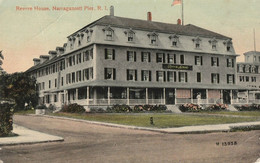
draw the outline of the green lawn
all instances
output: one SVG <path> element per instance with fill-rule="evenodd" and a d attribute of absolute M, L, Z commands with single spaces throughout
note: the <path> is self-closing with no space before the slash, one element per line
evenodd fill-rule
<path fill-rule="evenodd" d="M 166 114 L 141 114 L 143 113 L 137 114 L 86 114 L 82 115 L 78 114 L 62 113 L 56 113 L 51 115 L 69 117 L 86 120 L 95 121 L 106 122 L 111 123 L 128 125 L 144 127 L 154 127 L 159 128 L 178 127 L 185 126 L 200 125 L 217 124 L 230 123 L 244 122 L 253 121 L 259 121 L 260 117 L 230 117 L 218 116 L 198 115 L 194 115 Z M 150 117 L 152 116 L 154 120 L 154 125 L 150 125 Z"/>
<path fill-rule="evenodd" d="M 14 114 L 21 115 L 31 114 L 35 114 L 35 110 L 22 110 L 20 111 L 14 112 Z"/>
<path fill-rule="evenodd" d="M 231 111 L 217 111 L 215 112 L 200 112 L 198 113 L 209 114 L 214 114 L 229 115 L 244 116 L 256 117 L 260 117 L 260 111 L 239 111 L 235 112 Z"/>

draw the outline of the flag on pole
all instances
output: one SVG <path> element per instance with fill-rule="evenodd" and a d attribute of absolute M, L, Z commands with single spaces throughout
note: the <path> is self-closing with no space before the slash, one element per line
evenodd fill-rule
<path fill-rule="evenodd" d="M 183 0 L 173 0 L 173 2 L 171 6 L 174 6 L 182 3 L 180 2 Z"/>

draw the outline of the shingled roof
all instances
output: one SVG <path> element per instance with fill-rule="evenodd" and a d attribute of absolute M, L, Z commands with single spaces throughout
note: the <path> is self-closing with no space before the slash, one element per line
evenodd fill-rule
<path fill-rule="evenodd" d="M 95 21 L 79 30 L 72 34 L 70 36 L 74 35 L 80 31 L 90 26 L 99 25 L 107 25 L 124 28 L 130 28 L 138 30 L 144 30 L 161 32 L 170 33 L 180 34 L 181 35 L 196 36 L 213 37 L 221 39 L 231 39 L 231 38 L 211 31 L 198 27 L 194 25 L 190 24 L 184 26 L 175 24 L 164 23 L 160 22 L 151 21 L 136 19 L 113 16 L 107 15 Z"/>

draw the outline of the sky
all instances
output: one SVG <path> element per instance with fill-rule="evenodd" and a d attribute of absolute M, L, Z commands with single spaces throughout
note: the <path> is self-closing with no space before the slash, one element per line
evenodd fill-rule
<path fill-rule="evenodd" d="M 109 8 L 112 4 L 115 9 L 115 16 L 133 18 L 146 20 L 148 10 L 152 13 L 152 17 L 153 21 L 163 22 L 176 24 L 178 18 L 181 18 L 181 5 L 171 6 L 173 0 L 0 0 L 0 50 L 4 56 L 3 69 L 9 73 L 25 71 L 33 65 L 33 58 L 37 58 L 41 55 L 46 55 L 51 50 L 55 50 L 57 46 L 63 46 L 67 41 L 67 36 L 73 33 L 84 26 L 101 17 L 109 14 Z M 260 4 L 259 0 L 184 0 L 184 24 L 192 24 L 224 35 L 232 38 L 236 54 L 241 55 L 236 61 L 244 61 L 243 53 L 254 50 L 253 28 L 255 30 L 256 46 L 256 50 L 260 51 Z M 52 6 L 63 7 L 94 7 L 101 6 L 101 10 L 91 10 L 87 9 L 82 11 L 53 11 Z M 44 8 L 48 7 L 52 10 L 47 11 L 31 10 L 16 10 L 19 8 L 38 7 Z"/>

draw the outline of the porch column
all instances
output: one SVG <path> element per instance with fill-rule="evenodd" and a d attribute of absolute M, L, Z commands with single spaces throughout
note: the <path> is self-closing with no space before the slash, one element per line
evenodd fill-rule
<path fill-rule="evenodd" d="M 166 88 L 163 88 L 163 103 L 165 106 L 166 102 Z"/>
<path fill-rule="evenodd" d="M 93 87 L 94 91 L 93 101 L 96 106 L 97 103 L 97 91 L 96 87 Z"/>
<path fill-rule="evenodd" d="M 87 105 L 89 105 L 89 85 L 87 88 Z"/>
<path fill-rule="evenodd" d="M 177 100 L 176 95 L 177 95 L 176 88 L 174 90 L 174 98 L 175 104 L 177 104 Z"/>
<path fill-rule="evenodd" d="M 63 99 L 65 99 L 65 103 L 68 104 L 68 91 L 66 90 L 64 90 L 64 94 L 65 98 Z"/>
<path fill-rule="evenodd" d="M 192 104 L 194 100 L 193 99 L 193 89 L 191 89 L 191 94 L 190 92 L 191 96 L 191 102 Z"/>
<path fill-rule="evenodd" d="M 223 90 L 220 90 L 220 103 L 223 104 Z"/>
<path fill-rule="evenodd" d="M 208 91 L 208 89 L 206 89 L 206 103 L 209 104 Z"/>
<path fill-rule="evenodd" d="M 76 90 L 75 100 L 78 100 L 78 87 Z"/>
<path fill-rule="evenodd" d="M 249 91 L 247 89 L 247 105 L 249 102 Z"/>
<path fill-rule="evenodd" d="M 146 104 L 150 103 L 149 102 L 148 97 L 148 88 L 146 88 Z"/>
<path fill-rule="evenodd" d="M 127 87 L 127 104 L 128 106 L 130 102 L 129 97 L 129 87 Z"/>
<path fill-rule="evenodd" d="M 233 102 L 233 90 L 230 90 L 230 100 L 231 98 L 230 103 L 232 106 Z"/>
<path fill-rule="evenodd" d="M 108 105 L 110 105 L 110 87 L 108 87 Z"/>

